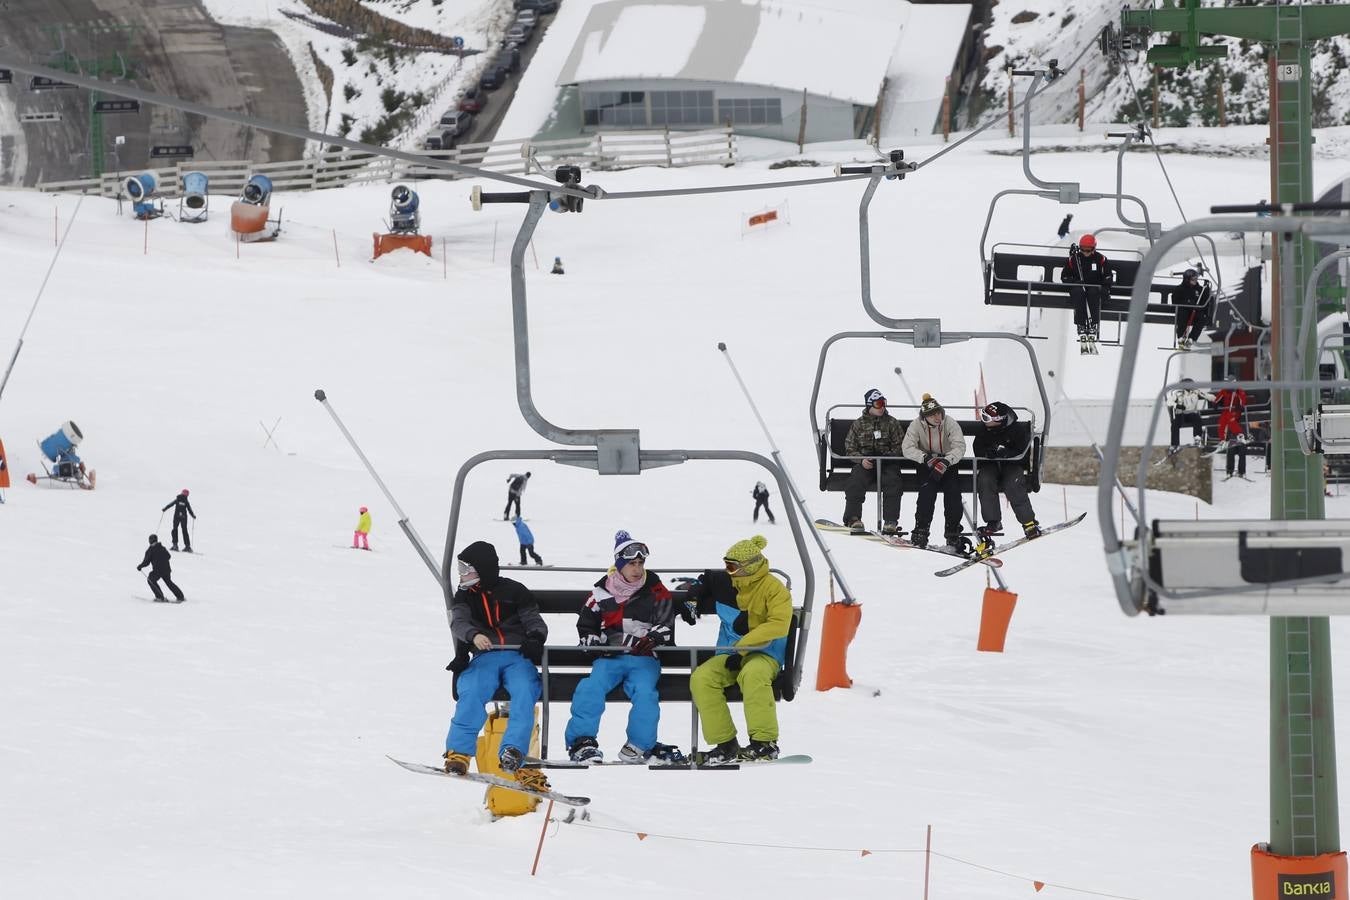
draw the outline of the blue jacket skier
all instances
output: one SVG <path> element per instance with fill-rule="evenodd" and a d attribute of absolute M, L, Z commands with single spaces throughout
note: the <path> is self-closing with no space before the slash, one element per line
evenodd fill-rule
<path fill-rule="evenodd" d="M 521 517 L 517 516 L 512 520 L 520 546 L 520 566 L 527 565 L 527 554 L 538 565 L 543 565 L 542 559 L 535 551 L 534 546 L 535 540 L 532 532 Z"/>

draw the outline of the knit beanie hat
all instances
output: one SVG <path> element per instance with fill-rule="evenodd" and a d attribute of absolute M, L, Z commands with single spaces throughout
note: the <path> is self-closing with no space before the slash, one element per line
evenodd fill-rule
<path fill-rule="evenodd" d="M 924 393 L 919 410 L 920 417 L 925 418 L 933 414 L 945 412 L 944 408 L 929 393 Z"/>
<path fill-rule="evenodd" d="M 628 547 L 640 547 L 643 552 L 643 556 L 645 560 L 648 550 L 647 546 L 642 542 L 634 540 L 626 530 L 620 530 L 615 533 L 614 558 L 614 564 L 617 569 L 621 569 L 632 559 L 627 559 L 622 555 Z"/>
<path fill-rule="evenodd" d="M 741 568 L 736 577 L 742 577 L 756 574 L 762 568 L 767 565 L 767 561 L 762 554 L 762 550 L 767 544 L 767 539 L 761 535 L 756 535 L 750 539 L 738 541 L 724 554 L 724 559 L 734 561 L 741 564 Z"/>
<path fill-rule="evenodd" d="M 879 389 L 873 388 L 866 391 L 864 399 L 865 405 L 869 407 L 879 400 L 885 402 L 886 398 Z"/>

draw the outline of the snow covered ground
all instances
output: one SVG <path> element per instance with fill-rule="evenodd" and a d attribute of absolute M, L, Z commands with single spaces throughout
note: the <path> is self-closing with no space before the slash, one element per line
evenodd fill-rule
<path fill-rule="evenodd" d="M 118 219 L 113 202 L 85 199 L 0 406 L 0 424 L 15 474 L 37 469 L 35 441 L 73 417 L 100 482 L 93 494 L 15 485 L 0 508 L 0 703 L 7 724 L 0 742 L 0 864 L 7 897 L 249 897 L 744 896 L 920 897 L 925 826 L 934 828 L 933 897 L 1031 897 L 1033 880 L 1108 896 L 1143 898 L 1238 897 L 1249 891 L 1248 847 L 1267 836 L 1267 623 L 1261 619 L 1126 619 L 1109 592 L 1095 520 L 1007 556 L 1004 572 L 1020 599 L 1005 655 L 975 652 L 982 575 L 934 579 L 934 558 L 835 537 L 830 541 L 865 609 L 848 665 L 857 689 L 813 692 L 818 623 L 800 697 L 780 707 L 783 751 L 812 753 L 815 765 L 736 773 L 554 772 L 557 788 L 594 797 L 590 823 L 551 828 L 536 878 L 528 875 L 542 817 L 487 821 L 476 788 L 407 774 L 383 757 L 436 761 L 449 717 L 449 638 L 440 594 L 312 391 L 323 387 L 426 539 L 440 552 L 455 470 L 480 450 L 543 446 L 515 409 L 506 251 L 522 211 L 505 205 L 471 212 L 464 182 L 418 185 L 437 259 L 402 253 L 368 262 L 388 186 L 276 196 L 287 222 L 279 242 L 235 249 L 222 201 L 204 226 Z M 857 302 L 857 184 L 586 205 L 585 214 L 544 219 L 527 265 L 535 402 L 563 427 L 641 427 L 644 447 L 768 449 L 715 346 L 725 340 L 817 516 L 838 516 L 843 498 L 817 494 L 806 405 L 820 343 L 839 330 L 876 330 Z M 653 545 L 652 566 L 715 565 L 731 542 L 764 531 L 769 559 L 801 581 L 786 526 L 750 523 L 752 467 L 695 463 L 621 479 L 538 463 L 523 505 L 546 562 L 603 565 L 618 527 Z M 975 242 L 991 195 L 1020 181 L 1020 161 L 984 153 L 997 142 L 964 148 L 905 181 L 882 184 L 872 211 L 873 296 L 887 315 L 941 315 L 945 327 L 991 329 L 1020 320 L 981 305 Z M 893 369 L 955 408 L 970 399 L 981 361 L 994 397 L 1029 395 L 1028 370 L 973 343 L 927 352 L 876 342 L 833 354 L 823 391 L 828 402 L 855 403 L 873 385 L 904 403 Z M 53 206 L 69 222 L 76 198 L 0 193 L 0 335 L 17 334 L 51 257 Z M 154 605 L 136 566 L 164 505 L 185 486 L 198 513 L 195 557 L 174 556 L 184 605 Z M 1177 156 L 1167 162 L 1192 216 L 1214 201 L 1260 199 L 1269 182 L 1260 160 Z M 788 180 L 808 170 L 741 167 L 587 174 L 609 190 Z M 481 537 L 514 554 L 512 529 L 497 518 L 509 463 L 483 465 L 469 480 L 459 544 Z M 1255 464 L 1255 483 L 1227 482 L 1211 508 L 1172 494 L 1149 498 L 1157 516 L 1263 516 L 1268 484 Z M 1077 397 L 1106 397 L 1114 380 L 1113 349 L 1093 360 L 1064 355 L 1059 370 Z M 1105 187 L 1115 178 L 1112 155 L 1045 154 L 1037 172 Z M 995 239 L 1048 238 L 1062 212 L 1045 204 L 1000 218 Z M 1034 500 L 1043 521 L 1093 509 L 1094 489 L 1048 485 Z M 791 197 L 791 224 L 741 238 L 740 214 Z M 1157 168 L 1140 165 L 1130 187 L 1175 223 Z M 374 513 L 373 554 L 345 550 L 361 504 Z M 688 744 L 688 707 L 671 706 L 661 739 Z M 1047 321 L 1042 365 L 1069 346 L 1066 332 Z M 626 709 L 606 716 L 601 745 L 618 749 Z M 1319 162 L 1318 185 L 1346 175 L 1350 162 Z M 562 573 L 530 573 L 531 585 L 579 584 Z M 572 622 L 552 621 L 554 642 L 570 642 Z M 258 425 L 282 417 L 274 449 Z M 567 710 L 555 707 L 552 741 L 558 747 Z M 1330 516 L 1350 515 L 1344 498 L 1328 501 Z M 827 599 L 819 560 L 817 612 Z M 685 637 L 711 640 L 708 622 Z M 555 254 L 568 274 L 546 275 Z"/>

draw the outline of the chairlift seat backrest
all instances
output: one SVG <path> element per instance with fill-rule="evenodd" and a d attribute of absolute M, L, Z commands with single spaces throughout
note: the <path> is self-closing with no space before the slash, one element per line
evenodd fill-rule
<path fill-rule="evenodd" d="M 1006 245 L 995 245 L 986 272 L 986 305 L 998 305 L 1072 309 L 1071 285 L 1059 282 L 1060 276 L 1068 260 L 1068 248 L 1060 252 L 1050 252 L 1043 250 L 1009 250 Z M 1115 273 L 1113 284 L 1102 298 L 1102 318 L 1122 319 L 1128 311 L 1131 292 L 1139 270 L 1140 260 L 1131 257 L 1113 258 L 1110 252 L 1105 252 Z M 1158 281 L 1150 285 L 1150 299 L 1145 321 L 1151 324 L 1165 324 L 1174 321 L 1176 309 L 1171 303 L 1173 293 L 1180 287 L 1180 279 L 1174 281 Z M 1035 277 L 1028 278 L 1026 269 L 1035 270 Z"/>

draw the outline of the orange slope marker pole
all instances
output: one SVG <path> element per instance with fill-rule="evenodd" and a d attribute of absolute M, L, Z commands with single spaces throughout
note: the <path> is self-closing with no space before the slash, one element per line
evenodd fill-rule
<path fill-rule="evenodd" d="M 531 871 L 532 876 L 536 875 L 543 844 L 548 826 L 552 820 L 551 816 L 554 804 L 554 800 L 550 799 L 547 807 Z"/>

